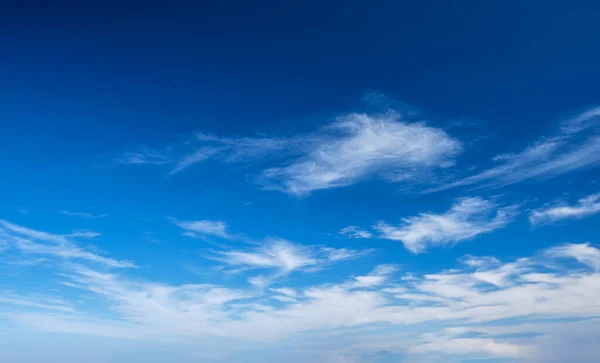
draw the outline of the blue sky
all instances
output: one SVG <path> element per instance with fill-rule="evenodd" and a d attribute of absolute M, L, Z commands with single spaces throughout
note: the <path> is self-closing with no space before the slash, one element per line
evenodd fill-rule
<path fill-rule="evenodd" d="M 594 362 L 600 351 L 594 342 L 600 334 L 600 245 L 596 226 L 600 220 L 600 130 L 598 5 L 584 2 L 407 2 L 301 2 L 153 3 L 9 2 L 1 5 L 0 110 L 1 185 L 0 224 L 0 361 L 127 362 L 381 362 Z"/>

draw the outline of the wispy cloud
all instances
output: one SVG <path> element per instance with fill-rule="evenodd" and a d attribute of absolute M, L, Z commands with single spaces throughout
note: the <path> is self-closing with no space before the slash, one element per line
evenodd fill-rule
<path fill-rule="evenodd" d="M 529 220 L 532 225 L 536 225 L 553 223 L 565 219 L 578 219 L 600 212 L 600 192 L 586 197 L 579 200 L 577 204 L 573 205 L 569 205 L 564 203 L 544 208 L 534 210 L 530 213 Z"/>
<path fill-rule="evenodd" d="M 573 258 L 582 263 L 594 268 L 598 271 L 600 271 L 600 250 L 592 246 L 588 243 L 584 244 L 566 244 L 562 246 L 553 247 L 547 251 L 548 255 L 557 258 Z"/>
<path fill-rule="evenodd" d="M 428 247 L 452 244 L 490 232 L 503 227 L 511 221 L 516 212 L 516 207 L 512 206 L 500 208 L 496 203 L 478 197 L 459 199 L 447 212 L 440 214 L 424 213 L 417 216 L 404 218 L 401 226 L 392 226 L 384 222 L 379 222 L 374 228 L 380 233 L 378 237 L 401 241 L 407 249 L 414 253 L 424 252 Z"/>
<path fill-rule="evenodd" d="M 274 277 L 286 275 L 294 271 L 298 271 L 313 272 L 321 269 L 329 264 L 361 257 L 371 252 L 371 250 L 365 250 L 361 251 L 345 248 L 338 249 L 329 247 L 307 246 L 298 244 L 279 238 L 269 238 L 260 246 L 246 249 L 215 251 L 215 256 L 208 256 L 208 258 L 222 262 L 230 266 L 245 269 L 261 269 L 274 271 Z"/>
<path fill-rule="evenodd" d="M 85 230 L 78 230 L 65 235 L 63 236 L 67 237 L 71 237 L 78 238 L 76 237 L 83 238 L 87 238 L 89 239 L 101 236 L 101 234 L 97 232 Z"/>
<path fill-rule="evenodd" d="M 60 210 L 59 213 L 69 216 L 76 216 L 86 218 L 94 219 L 99 218 L 103 218 L 107 216 L 107 214 L 95 214 L 84 212 L 75 212 L 64 210 Z"/>
<path fill-rule="evenodd" d="M 287 166 L 271 168 L 264 171 L 261 176 L 264 185 L 268 188 L 280 190 L 294 195 L 305 195 L 317 190 L 347 186 L 365 178 L 376 176 L 391 181 L 414 181 L 424 177 L 430 170 L 452 166 L 454 157 L 463 149 L 461 143 L 448 135 L 443 130 L 427 126 L 421 123 L 405 123 L 399 114 L 391 112 L 384 115 L 352 114 L 341 117 L 334 123 L 323 129 L 317 140 L 301 157 L 294 160 Z"/>
<path fill-rule="evenodd" d="M 0 235 L 9 242 L 9 247 L 18 249 L 21 253 L 53 256 L 68 260 L 84 260 L 101 264 L 109 267 L 120 268 L 129 268 L 136 267 L 131 261 L 121 261 L 99 255 L 85 250 L 79 247 L 73 239 L 74 235 L 58 235 L 46 232 L 43 232 L 23 227 L 0 219 Z"/>
<path fill-rule="evenodd" d="M 347 226 L 349 227 L 342 228 L 339 232 L 341 235 L 350 238 L 370 238 L 372 237 L 372 233 L 367 230 L 361 229 L 357 226 Z"/>
<path fill-rule="evenodd" d="M 146 147 L 141 147 L 139 151 L 135 152 L 128 152 L 119 157 L 117 161 L 124 164 L 129 164 L 133 165 L 140 164 L 145 164 L 160 165 L 172 163 L 175 161 L 168 155 L 171 148 L 167 148 L 162 152 Z"/>
<path fill-rule="evenodd" d="M 363 276 L 358 276 L 354 277 L 352 281 L 345 286 L 351 288 L 370 288 L 382 285 L 389 279 L 390 275 L 397 271 L 397 267 L 392 265 L 380 265 L 375 268 L 372 272 L 367 275 Z"/>
<path fill-rule="evenodd" d="M 289 137 L 243 137 L 231 138 L 199 133 L 184 142 L 167 147 L 162 152 L 144 148 L 138 152 L 125 154 L 118 160 L 125 164 L 166 164 L 170 166 L 170 176 L 206 160 L 217 160 L 227 163 L 246 163 L 267 158 L 276 166 L 265 169 L 254 179 L 265 188 L 302 196 L 317 190 L 347 186 L 362 180 L 373 177 L 392 182 L 407 182 L 422 181 L 428 178 L 433 170 L 453 165 L 454 159 L 462 150 L 462 143 L 449 135 L 441 129 L 429 126 L 422 122 L 407 122 L 399 112 L 390 111 L 384 114 L 351 113 L 336 118 L 334 122 L 316 131 Z"/>
<path fill-rule="evenodd" d="M 249 162 L 271 156 L 280 155 L 272 153 L 293 150 L 297 148 L 298 139 L 292 138 L 246 137 L 224 137 L 203 133 L 197 133 L 180 143 L 171 145 L 160 150 L 156 150 L 143 146 L 139 151 L 126 153 L 117 159 L 118 163 L 130 165 L 166 165 L 170 167 L 169 175 L 173 175 L 206 160 L 217 160 L 227 163 L 236 163 Z"/>
<path fill-rule="evenodd" d="M 600 277 L 594 262 L 600 251 L 589 245 L 567 245 L 547 250 L 544 254 L 582 262 L 584 266 L 555 265 L 551 270 L 543 260 L 524 258 L 505 263 L 492 257 L 480 258 L 471 256 L 466 259 L 478 262 L 453 269 L 427 274 L 413 274 L 410 280 L 395 279 L 396 266 L 379 265 L 366 275 L 297 288 L 282 286 L 259 290 L 242 287 L 233 288 L 204 284 L 174 285 L 128 278 L 120 274 L 102 273 L 81 265 L 69 265 L 62 277 L 66 286 L 97 297 L 93 306 L 105 304 L 118 314 L 102 318 L 75 310 L 71 303 L 0 292 L 0 305 L 12 307 L 5 316 L 23 325 L 55 332 L 154 340 L 168 337 L 200 339 L 219 337 L 253 342 L 253 347 L 288 339 L 315 339 L 318 343 L 318 351 L 328 357 L 336 356 L 361 361 L 361 354 L 391 352 L 416 361 L 434 353 L 443 361 L 462 361 L 474 358 L 515 359 L 529 361 L 535 359 L 538 340 L 527 337 L 551 337 L 557 327 L 564 329 L 581 320 L 590 320 L 599 315 Z M 280 265 L 256 256 L 234 257 L 239 263 L 263 266 Z M 355 339 L 328 346 L 328 336 L 343 336 L 350 333 Z M 285 268 L 306 266 L 311 257 L 281 264 Z M 315 361 L 329 361 L 322 356 Z"/>
<path fill-rule="evenodd" d="M 432 192 L 462 186 L 471 186 L 489 188 L 501 187 L 534 178 L 549 178 L 584 168 L 594 166 L 600 163 L 600 136 L 597 129 L 600 124 L 600 108 L 593 108 L 582 113 L 575 117 L 563 122 L 559 132 L 553 137 L 542 138 L 518 153 L 498 155 L 494 159 L 497 165 L 471 176 L 428 190 Z"/>
<path fill-rule="evenodd" d="M 225 239 L 229 239 L 234 238 L 227 230 L 227 225 L 224 221 L 197 220 L 199 221 L 181 221 L 174 218 L 169 218 L 173 223 L 181 228 L 185 231 L 184 233 L 194 236 L 198 235 L 203 236 L 213 236 Z"/>
<path fill-rule="evenodd" d="M 251 250 L 236 250 L 220 251 L 216 253 L 220 256 L 213 258 L 229 265 L 256 269 L 274 269 L 286 274 L 299 269 L 315 265 L 319 262 L 311 248 L 304 246 L 294 244 L 286 240 L 276 238 L 269 240 L 259 247 Z"/>

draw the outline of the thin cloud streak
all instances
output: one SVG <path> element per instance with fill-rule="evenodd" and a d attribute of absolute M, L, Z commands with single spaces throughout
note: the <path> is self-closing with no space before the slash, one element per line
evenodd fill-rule
<path fill-rule="evenodd" d="M 557 136 L 547 138 L 543 138 L 519 153 L 501 155 L 494 158 L 498 165 L 471 176 L 427 190 L 426 192 L 434 192 L 462 186 L 471 186 L 475 188 L 497 188 L 535 178 L 551 178 L 577 170 L 600 165 L 600 136 L 597 129 L 600 124 L 600 107 L 588 110 L 563 123 Z M 588 135 L 582 135 L 583 131 L 588 131 Z"/>
<path fill-rule="evenodd" d="M 260 160 L 267 160 L 276 165 L 262 170 L 253 179 L 265 189 L 276 190 L 298 196 L 304 196 L 318 190 L 342 187 L 373 177 L 389 182 L 422 182 L 430 178 L 434 170 L 453 166 L 455 157 L 462 152 L 462 143 L 439 128 L 428 126 L 422 122 L 413 123 L 405 121 L 400 113 L 390 111 L 384 114 L 352 113 L 338 117 L 330 124 L 316 131 L 289 137 L 243 137 L 231 138 L 199 133 L 182 143 L 170 146 L 161 151 L 144 148 L 138 152 L 128 153 L 118 159 L 120 163 L 132 165 L 149 164 L 171 166 L 168 175 L 177 174 L 203 161 L 214 160 L 226 163 L 242 163 L 247 164 Z"/>
<path fill-rule="evenodd" d="M 60 210 L 59 213 L 69 216 L 78 216 L 80 217 L 92 219 L 103 218 L 107 216 L 107 214 L 95 214 L 84 212 L 75 212 L 64 210 Z"/>
<path fill-rule="evenodd" d="M 491 232 L 501 228 L 510 223 L 517 212 L 516 206 L 512 206 L 500 208 L 494 203 L 477 197 L 460 199 L 446 212 L 441 214 L 423 213 L 417 216 L 404 218 L 402 225 L 396 227 L 380 221 L 374 228 L 380 233 L 377 237 L 401 241 L 408 250 L 416 254 L 424 252 L 428 247 L 435 246 L 451 245 L 461 241 L 471 239 L 479 235 Z"/>
<path fill-rule="evenodd" d="M 185 233 L 193 236 L 197 235 L 204 236 L 212 236 L 221 238 L 226 239 L 232 239 L 236 237 L 232 235 L 227 231 L 227 224 L 222 221 L 218 221 L 202 220 L 194 221 L 178 220 L 174 218 L 169 218 L 174 224 L 183 229 Z"/>
<path fill-rule="evenodd" d="M 376 177 L 392 182 L 410 182 L 424 178 L 431 170 L 448 167 L 454 164 L 453 158 L 461 152 L 462 144 L 448 135 L 442 130 L 419 123 L 405 123 L 399 114 L 391 112 L 384 115 L 352 114 L 341 117 L 334 123 L 324 128 L 317 142 L 300 157 L 294 160 L 288 166 L 271 168 L 262 172 L 259 181 L 268 189 L 273 189 L 300 196 L 307 195 L 318 190 L 348 186 L 368 177 Z"/>
<path fill-rule="evenodd" d="M 275 343 L 281 339 L 306 339 L 309 332 L 322 342 L 327 333 L 342 335 L 350 329 L 360 335 L 362 344 L 344 345 L 345 349 L 334 354 L 351 356 L 391 350 L 414 360 L 435 352 L 466 359 L 476 357 L 529 360 L 534 358 L 537 350 L 534 341 L 509 336 L 513 333 L 547 335 L 557 325 L 548 321 L 566 319 L 560 326 L 564 328 L 576 320 L 592 319 L 600 314 L 600 279 L 595 262 L 600 251 L 590 245 L 573 244 L 548 249 L 541 254 L 561 260 L 571 259 L 583 265 L 554 265 L 551 269 L 546 262 L 533 257 L 504 262 L 492 257 L 468 257 L 464 267 L 427 274 L 413 274 L 410 280 L 397 279 L 397 266 L 379 265 L 366 275 L 353 276 L 341 281 L 296 288 L 281 285 L 267 289 L 230 288 L 207 284 L 170 285 L 137 279 L 128 279 L 121 274 L 101 272 L 79 265 L 67 265 L 63 275 L 64 285 L 98 297 L 94 304 L 105 304 L 118 314 L 113 318 L 100 318 L 76 310 L 67 303 L 41 303 L 34 298 L 22 296 L 0 299 L 0 304 L 14 307 L 6 316 L 18 323 L 46 331 L 159 341 L 167 337 L 202 339 L 217 337 L 253 342 L 253 346 Z M 389 333 L 392 328 L 410 327 L 409 334 L 400 339 L 381 339 L 377 345 L 369 338 Z M 237 257 L 238 261 L 263 266 L 279 265 L 255 256 Z M 284 265 L 299 268 L 307 265 L 298 261 Z"/>
<path fill-rule="evenodd" d="M 137 266 L 129 261 L 121 261 L 99 255 L 85 250 L 78 246 L 72 238 L 78 236 L 60 235 L 39 231 L 23 227 L 0 219 L 0 236 L 9 241 L 9 248 L 14 248 L 25 254 L 33 254 L 59 257 L 65 260 L 84 260 L 115 268 L 136 268 Z M 88 237 L 87 232 L 85 237 Z"/>
<path fill-rule="evenodd" d="M 532 225 L 550 224 L 567 219 L 580 219 L 600 212 L 600 192 L 581 199 L 574 205 L 569 205 L 564 203 L 544 208 L 534 210 L 530 213 L 529 220 Z"/>

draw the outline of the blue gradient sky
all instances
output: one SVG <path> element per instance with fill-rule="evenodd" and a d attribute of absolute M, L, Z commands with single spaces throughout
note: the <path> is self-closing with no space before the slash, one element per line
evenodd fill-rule
<path fill-rule="evenodd" d="M 600 217 L 600 130 L 598 5 L 591 2 L 410 1 L 400 2 L 298 2 L 155 2 L 6 2 L 0 5 L 0 116 L 1 196 L 0 221 L 0 360 L 12 362 L 56 361 L 129 362 L 133 360 L 187 362 L 489 362 L 592 362 L 599 353 L 590 340 L 600 335 L 600 252 L 596 225 Z"/>

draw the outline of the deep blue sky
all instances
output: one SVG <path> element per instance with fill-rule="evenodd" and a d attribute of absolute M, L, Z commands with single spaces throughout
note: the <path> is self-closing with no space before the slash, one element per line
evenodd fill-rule
<path fill-rule="evenodd" d="M 10 223 L 0 227 L 0 287 L 12 322 L 34 308 L 50 296 L 72 303 L 90 319 L 115 315 L 103 324 L 139 322 L 170 331 L 162 322 L 136 320 L 137 315 L 109 308 L 124 301 L 96 290 L 65 290 L 60 278 L 82 274 L 71 263 L 96 264 L 104 272 L 126 268 L 126 278 L 169 285 L 213 283 L 228 289 L 252 290 L 254 304 L 269 299 L 269 288 L 290 287 L 297 289 L 343 283 L 358 276 L 389 276 L 376 266 L 396 266 L 398 278 L 376 288 L 395 288 L 406 274 L 440 273 L 458 267 L 464 255 L 493 256 L 506 263 L 520 257 L 547 256 L 573 257 L 592 270 L 600 268 L 595 229 L 600 209 L 597 166 L 600 162 L 599 120 L 600 3 L 544 1 L 344 1 L 239 1 L 117 2 L 100 1 L 46 2 L 10 1 L 0 4 L 0 219 Z M 254 356 L 245 354 L 246 337 L 222 332 L 192 334 L 164 346 L 192 358 L 187 339 L 209 345 L 225 336 L 241 341 L 238 355 L 223 359 L 278 359 L 296 335 Z M 384 362 L 443 359 L 428 350 L 413 352 L 393 350 L 374 353 Z M 362 347 L 369 334 L 361 332 L 356 338 L 328 343 L 307 359 L 328 361 L 337 344 Z M 19 350 L 35 327 L 21 323 L 10 358 L 22 362 L 34 359 Z M 69 246 L 137 265 L 136 270 L 66 251 Z M 231 256 L 240 251 L 271 256 L 272 262 L 240 262 Z M 290 321 L 292 333 L 309 335 L 313 330 L 338 329 L 338 324 L 305 328 Z M 453 322 L 427 329 L 427 320 L 411 333 L 420 334 L 458 325 Z M 597 310 L 578 307 L 590 315 L 551 312 L 550 317 L 592 317 Z M 90 343 L 77 334 L 78 344 L 100 350 L 113 343 Z M 46 246 L 33 248 L 19 244 L 19 234 Z M 552 250 L 566 243 L 587 244 L 589 248 Z M 77 361 L 71 347 L 55 359 Z M 368 312 L 355 307 L 356 314 L 341 320 L 359 319 Z M 287 310 L 289 301 L 277 301 L 268 306 Z M 309 292 L 287 297 L 309 302 Z M 37 234 L 33 231 L 47 231 L 62 241 Z M 327 248 L 346 254 L 337 261 Z M 451 359 L 495 357 L 468 354 Z M 348 291 L 368 286 L 339 285 Z M 528 360 L 522 354 L 499 358 Z M 205 159 L 184 164 L 199 153 Z M 98 236 L 67 235 L 93 231 Z M 49 338 L 36 332 L 37 344 Z M 110 358 L 122 362 L 128 352 Z M 269 281 L 261 284 L 251 279 L 259 276 Z M 120 340 L 122 332 L 104 335 Z M 391 333 L 402 334 L 403 323 Z M 245 314 L 236 310 L 234 320 Z"/>

